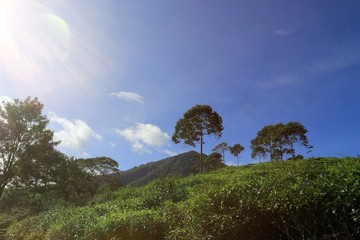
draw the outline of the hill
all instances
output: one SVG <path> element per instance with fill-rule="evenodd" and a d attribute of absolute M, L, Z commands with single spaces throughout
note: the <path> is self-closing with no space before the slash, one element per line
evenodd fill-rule
<path fill-rule="evenodd" d="M 144 164 L 133 168 L 126 171 L 121 172 L 121 184 L 126 185 L 138 185 L 136 186 L 144 185 L 156 179 L 165 177 L 170 176 L 187 176 L 194 172 L 197 162 L 200 156 L 200 154 L 195 151 L 190 151 L 175 156 L 166 158 L 161 160 Z"/>
<path fill-rule="evenodd" d="M 227 167 L 215 172 L 183 178 L 171 178 L 159 179 L 141 187 L 128 186 L 113 192 L 98 195 L 85 206 L 80 207 L 70 206 L 62 206 L 45 213 L 14 223 L 10 228 L 7 234 L 8 239 L 115 239 L 150 240 L 175 239 L 196 239 L 200 240 L 215 239 L 223 240 L 242 239 L 358 239 L 360 232 L 360 183 L 359 179 L 360 169 L 360 158 L 323 158 L 304 160 L 257 164 L 238 167 Z"/>

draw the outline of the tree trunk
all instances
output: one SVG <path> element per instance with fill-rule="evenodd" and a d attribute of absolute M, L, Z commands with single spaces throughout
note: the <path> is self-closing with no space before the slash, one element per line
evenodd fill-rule
<path fill-rule="evenodd" d="M 294 150 L 293 143 L 291 140 L 291 150 L 292 156 L 292 160 L 295 160 L 295 151 Z"/>
<path fill-rule="evenodd" d="M 203 159 L 203 136 L 201 133 L 200 138 L 200 174 L 204 173 L 203 172 L 203 167 L 202 165 L 203 161 L 202 157 Z"/>
<path fill-rule="evenodd" d="M 223 150 L 222 152 L 223 162 L 225 166 L 225 150 Z"/>

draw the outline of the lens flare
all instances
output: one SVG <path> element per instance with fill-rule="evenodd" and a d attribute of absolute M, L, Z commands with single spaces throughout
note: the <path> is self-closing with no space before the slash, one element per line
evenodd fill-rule
<path fill-rule="evenodd" d="M 69 55 L 69 44 L 71 37 L 71 33 L 66 21 L 59 16 L 52 13 L 46 12 L 48 10 L 43 5 L 33 1 L 5 0 L 0 0 L 0 68 L 11 81 L 19 83 L 21 88 L 36 89 L 43 91 L 49 90 L 53 84 L 50 79 L 45 80 L 48 74 L 51 70 L 58 71 L 63 67 Z"/>

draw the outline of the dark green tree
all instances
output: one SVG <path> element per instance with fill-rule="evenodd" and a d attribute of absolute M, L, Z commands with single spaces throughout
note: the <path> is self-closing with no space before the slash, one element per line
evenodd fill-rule
<path fill-rule="evenodd" d="M 289 122 L 285 127 L 284 133 L 286 141 L 286 142 L 289 146 L 288 152 L 286 153 L 291 154 L 293 160 L 295 160 L 296 159 L 295 154 L 294 143 L 299 143 L 305 147 L 309 149 L 313 149 L 313 146 L 309 145 L 309 141 L 306 135 L 307 131 L 307 130 L 303 125 L 298 122 Z"/>
<path fill-rule="evenodd" d="M 229 150 L 229 147 L 227 143 L 226 142 L 222 142 L 216 146 L 212 149 L 213 152 L 217 152 L 221 154 L 222 156 L 222 160 L 225 165 L 225 152 Z"/>
<path fill-rule="evenodd" d="M 275 150 L 278 146 L 278 142 L 277 137 L 275 133 L 275 129 L 274 125 L 267 125 L 257 133 L 257 136 L 252 140 L 251 141 L 251 145 L 250 147 L 252 151 L 252 155 L 251 153 L 252 158 L 259 157 L 259 158 L 263 158 L 269 155 L 270 156 L 270 160 L 273 161 L 275 156 Z"/>
<path fill-rule="evenodd" d="M 216 112 L 208 105 L 196 105 L 183 114 L 183 118 L 179 119 L 176 124 L 174 133 L 172 139 L 175 143 L 179 143 L 181 139 L 184 140 L 184 143 L 189 145 L 195 147 L 195 143 L 200 143 L 200 173 L 202 173 L 203 151 L 203 146 L 204 142 L 203 139 L 205 135 L 215 135 L 216 138 L 221 138 L 223 129 L 222 120 L 221 116 Z"/>
<path fill-rule="evenodd" d="M 205 158 L 204 165 L 205 172 L 207 172 L 217 170 L 225 166 L 222 161 L 222 156 L 220 153 L 216 152 L 212 152 L 210 155 Z"/>
<path fill-rule="evenodd" d="M 118 168 L 118 162 L 110 158 L 106 157 L 95 157 L 97 158 L 78 159 L 77 161 L 80 167 L 86 172 L 92 175 L 93 178 L 97 185 L 104 187 L 115 188 L 120 186 L 120 172 Z"/>
<path fill-rule="evenodd" d="M 64 199 L 65 201 L 69 201 L 77 203 L 82 203 L 82 202 L 95 194 L 97 190 L 97 187 L 94 183 L 91 174 L 90 174 L 80 167 L 79 163 L 75 158 L 66 156 L 65 154 L 58 152 L 55 156 L 56 160 L 52 169 L 51 176 L 51 182 L 54 184 L 51 184 L 49 193 L 53 193 L 53 196 Z"/>
<path fill-rule="evenodd" d="M 271 161 L 278 160 L 283 160 L 285 154 L 291 154 L 293 159 L 295 159 L 295 153 L 294 144 L 299 142 L 303 145 L 308 148 L 313 148 L 309 144 L 306 135 L 305 135 L 307 131 L 304 126 L 297 122 L 290 122 L 287 124 L 280 123 L 273 125 L 268 125 L 266 126 L 258 132 L 256 137 L 251 141 L 252 157 L 253 158 L 257 157 L 262 158 L 269 156 Z"/>
<path fill-rule="evenodd" d="M 31 163 L 37 163 L 43 161 L 47 155 L 51 153 L 53 149 L 58 143 L 53 140 L 53 132 L 46 128 L 49 122 L 46 116 L 42 114 L 43 104 L 40 103 L 37 98 L 32 99 L 29 97 L 23 101 L 16 99 L 12 102 L 3 103 L 0 107 L 0 199 L 4 191 L 5 187 L 9 185 L 12 181 L 16 181 L 20 176 L 19 170 L 27 168 L 20 166 L 25 166 Z M 33 178 L 28 180 L 30 185 L 40 185 L 42 180 L 40 176 L 33 176 Z"/>
<path fill-rule="evenodd" d="M 239 167 L 239 154 L 246 149 L 240 144 L 234 144 L 234 145 L 229 147 L 230 153 L 237 158 L 237 164 Z"/>

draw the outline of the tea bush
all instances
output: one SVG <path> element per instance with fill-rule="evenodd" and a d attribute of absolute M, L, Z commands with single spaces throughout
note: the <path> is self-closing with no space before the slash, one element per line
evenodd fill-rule
<path fill-rule="evenodd" d="M 293 161 L 287 161 L 283 163 L 266 163 L 237 167 L 228 167 L 216 172 L 184 178 L 169 178 L 155 181 L 143 187 L 126 187 L 114 192 L 107 192 L 92 199 L 86 207 L 62 207 L 13 224 L 6 234 L 9 239 L 152 239 L 196 239 L 200 240 L 211 239 L 354 239 L 360 235 L 360 158 L 328 158 Z"/>

